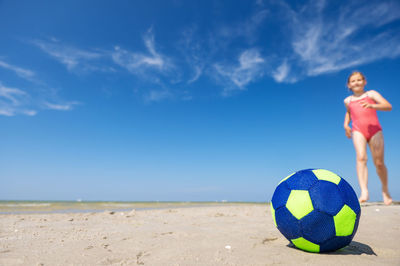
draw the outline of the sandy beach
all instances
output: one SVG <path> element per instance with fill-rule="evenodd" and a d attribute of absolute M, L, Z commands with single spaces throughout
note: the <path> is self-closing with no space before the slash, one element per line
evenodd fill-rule
<path fill-rule="evenodd" d="M 56 213 L 25 213 L 0 215 L 0 265 L 271 265 L 275 264 L 298 265 L 400 265 L 400 253 L 397 246 L 400 238 L 400 205 L 385 206 L 375 203 L 362 205 L 362 214 L 358 231 L 352 243 L 344 249 L 328 254 L 317 254 L 309 253 L 293 248 L 274 226 L 268 204 L 231 204 L 212 206 L 169 207 L 160 209 L 116 211 Z"/>

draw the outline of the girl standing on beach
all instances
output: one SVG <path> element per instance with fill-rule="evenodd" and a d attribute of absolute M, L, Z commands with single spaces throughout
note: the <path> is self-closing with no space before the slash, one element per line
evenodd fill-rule
<path fill-rule="evenodd" d="M 349 77 L 346 84 L 353 94 L 345 98 L 344 102 L 347 110 L 345 116 L 344 123 L 345 133 L 348 138 L 352 137 L 356 153 L 356 167 L 361 194 L 358 201 L 365 202 L 369 199 L 368 184 L 367 153 L 367 144 L 369 146 L 377 172 L 382 184 L 382 188 L 383 200 L 386 205 L 390 205 L 393 202 L 388 189 L 388 173 L 384 161 L 384 140 L 381 126 L 377 118 L 376 110 L 383 111 L 390 111 L 392 108 L 391 104 L 376 91 L 372 90 L 366 91 L 364 89 L 367 83 L 364 75 L 360 72 L 353 72 Z M 352 129 L 349 125 L 352 120 Z"/>

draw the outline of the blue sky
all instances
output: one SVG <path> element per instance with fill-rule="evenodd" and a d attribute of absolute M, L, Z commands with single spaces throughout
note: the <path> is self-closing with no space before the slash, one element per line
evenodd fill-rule
<path fill-rule="evenodd" d="M 349 93 L 345 85 L 347 76 L 354 70 L 361 70 L 368 79 L 367 89 L 375 89 L 393 104 L 393 111 L 378 113 L 384 132 L 391 193 L 395 200 L 400 200 L 400 167 L 399 163 L 400 97 L 399 85 L 400 67 L 400 3 L 396 1 L 182 1 L 20 1 L 2 0 L 0 8 L 0 199 L 9 200 L 190 200 L 269 201 L 278 182 L 292 172 L 307 168 L 324 168 L 334 171 L 350 182 L 358 193 L 353 144 L 344 136 L 343 121 L 345 111 L 343 100 Z M 369 160 L 371 200 L 381 200 L 380 184 L 371 160 Z"/>

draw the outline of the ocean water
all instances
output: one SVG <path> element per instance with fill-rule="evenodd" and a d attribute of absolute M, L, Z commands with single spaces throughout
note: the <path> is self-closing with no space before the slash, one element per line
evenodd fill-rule
<path fill-rule="evenodd" d="M 229 205 L 236 204 L 250 204 L 246 202 L 160 202 L 156 201 L 152 202 L 124 202 L 102 201 L 0 201 L 0 214 L 34 213 L 62 213 L 85 212 L 121 211 L 129 211 L 133 209 L 138 210 L 154 209 L 173 208 L 189 207 Z"/>

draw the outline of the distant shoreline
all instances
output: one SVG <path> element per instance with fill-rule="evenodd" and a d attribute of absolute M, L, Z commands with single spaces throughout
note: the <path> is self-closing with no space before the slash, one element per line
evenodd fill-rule
<path fill-rule="evenodd" d="M 126 212 L 134 209 L 138 211 L 145 210 L 165 209 L 172 208 L 174 209 L 179 208 L 221 206 L 250 205 L 268 205 L 270 202 L 253 202 L 231 201 L 43 201 L 34 201 L 24 200 L 18 201 L 14 200 L 10 201 L 4 200 L 0 200 L 0 215 L 19 214 L 41 214 L 64 213 L 96 213 L 108 211 L 119 212 Z M 383 202 L 367 202 L 360 205 L 363 207 L 379 206 L 384 205 Z M 400 201 L 395 201 L 392 205 L 400 205 Z"/>
<path fill-rule="evenodd" d="M 268 202 L 253 202 L 207 201 L 43 201 L 31 201 L 27 200 L 15 201 L 0 200 L 0 215 L 13 214 L 33 214 L 37 213 L 40 214 L 63 213 L 85 213 L 111 211 L 120 212 L 129 211 L 133 209 L 138 210 L 164 209 L 169 208 L 207 207 L 210 206 L 225 206 L 246 204 L 253 205 L 257 205 L 268 204 Z"/>

